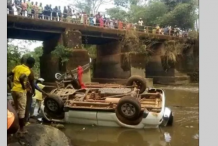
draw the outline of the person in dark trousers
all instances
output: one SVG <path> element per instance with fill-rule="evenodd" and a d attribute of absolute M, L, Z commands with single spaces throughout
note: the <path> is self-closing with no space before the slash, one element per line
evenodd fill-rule
<path fill-rule="evenodd" d="M 27 97 L 26 92 L 29 85 L 28 85 L 29 77 L 31 73 L 31 71 L 30 69 L 34 66 L 35 62 L 35 59 L 31 57 L 29 57 L 28 59 L 27 57 L 26 63 L 21 65 L 17 65 L 10 73 L 8 73 L 7 77 L 13 76 L 13 86 L 11 92 L 12 90 L 12 95 L 17 113 L 18 113 L 20 129 L 19 132 L 21 135 L 27 132 L 24 128 L 26 122 L 25 113 L 26 113 Z M 32 92 L 34 96 L 35 94 L 34 83 L 29 83 L 29 84 L 33 84 L 32 87 L 33 85 Z"/>
<path fill-rule="evenodd" d="M 31 2 L 31 7 L 32 5 L 31 10 L 32 17 L 34 17 L 35 12 L 34 8 L 34 4 L 35 3 Z"/>
<path fill-rule="evenodd" d="M 48 20 L 52 20 L 52 16 L 53 18 L 52 13 L 53 9 L 52 11 L 52 5 L 50 3 L 49 8 L 49 17 L 50 19 Z"/>
<path fill-rule="evenodd" d="M 62 16 L 61 7 L 59 5 L 58 10 L 59 21 L 62 21 Z"/>
<path fill-rule="evenodd" d="M 56 5 L 52 12 L 53 21 L 54 20 L 58 21 L 57 20 L 58 7 Z"/>
<path fill-rule="evenodd" d="M 7 7 L 9 10 L 9 14 L 14 14 L 12 6 L 13 6 L 12 0 L 7 0 Z"/>
<path fill-rule="evenodd" d="M 63 16 L 65 20 L 67 18 L 67 14 L 68 12 L 66 6 L 64 6 Z"/>
<path fill-rule="evenodd" d="M 43 9 L 42 4 L 41 2 L 38 8 L 39 14 L 39 19 L 43 19 L 42 15 L 43 17 Z"/>
<path fill-rule="evenodd" d="M 44 8 L 43 12 L 44 18 L 44 19 L 48 20 L 48 15 L 49 11 L 48 13 L 49 6 L 47 4 Z"/>

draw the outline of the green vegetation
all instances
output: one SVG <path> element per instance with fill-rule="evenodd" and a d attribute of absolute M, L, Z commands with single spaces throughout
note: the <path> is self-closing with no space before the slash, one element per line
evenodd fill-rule
<path fill-rule="evenodd" d="M 34 72 L 36 77 L 40 76 L 39 75 L 40 69 L 40 56 L 41 56 L 43 51 L 42 48 L 43 47 L 38 47 L 33 50 L 35 51 L 31 51 L 27 50 L 26 46 L 19 47 L 11 44 L 11 43 L 10 39 L 8 42 L 7 51 L 7 72 L 10 72 L 15 66 L 20 64 L 21 59 L 23 56 L 26 57 L 32 56 L 36 61 L 35 65 L 33 69 Z M 29 41 L 28 43 L 30 43 Z"/>
<path fill-rule="evenodd" d="M 173 26 L 177 25 L 177 26 L 182 28 L 185 29 L 194 28 L 194 23 L 198 16 L 196 12 L 196 11 L 198 7 L 198 1 L 196 0 L 150 0 L 147 4 L 143 4 L 141 0 L 114 0 L 114 2 L 116 6 L 115 8 L 107 9 L 107 14 L 109 15 L 113 18 L 118 19 L 125 20 L 129 22 L 136 23 L 138 22 L 139 18 L 142 18 L 144 22 L 144 25 L 149 26 L 153 26 L 158 24 L 162 26 L 170 25 Z"/>

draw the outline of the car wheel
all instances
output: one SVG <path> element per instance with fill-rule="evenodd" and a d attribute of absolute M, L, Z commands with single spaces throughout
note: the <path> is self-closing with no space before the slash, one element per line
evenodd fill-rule
<path fill-rule="evenodd" d="M 64 103 L 63 102 L 61 98 L 56 95 L 50 95 L 46 97 L 44 101 L 45 108 L 50 112 L 53 113 L 58 114 L 62 112 L 63 112 Z"/>
<path fill-rule="evenodd" d="M 131 86 L 136 85 L 139 90 L 140 95 L 142 93 L 146 90 L 147 86 L 147 84 L 146 79 L 140 76 L 134 75 L 136 76 L 131 76 L 128 80 L 126 84 L 126 86 Z"/>
<path fill-rule="evenodd" d="M 140 114 L 141 110 L 141 105 L 137 99 L 130 96 L 124 96 L 126 97 L 122 97 L 119 101 L 116 108 L 116 114 L 124 118 L 124 119 L 133 120 L 137 119 Z"/>
<path fill-rule="evenodd" d="M 58 81 L 62 81 L 63 79 L 63 75 L 60 73 L 56 73 L 55 75 L 55 79 Z"/>

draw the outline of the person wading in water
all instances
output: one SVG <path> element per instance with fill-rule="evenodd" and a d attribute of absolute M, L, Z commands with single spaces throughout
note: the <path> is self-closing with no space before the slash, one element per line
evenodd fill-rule
<path fill-rule="evenodd" d="M 14 102 L 16 111 L 17 111 L 19 119 L 19 124 L 20 128 L 19 133 L 22 135 L 27 132 L 24 128 L 26 121 L 25 116 L 27 101 L 26 89 L 27 87 L 27 81 L 31 73 L 31 71 L 30 69 L 34 66 L 35 62 L 35 59 L 31 57 L 29 57 L 28 59 L 27 57 L 26 63 L 21 65 L 17 65 L 10 73 L 8 73 L 7 77 L 12 76 L 13 76 L 13 86 L 11 92 L 12 90 L 12 95 Z M 33 85 L 32 91 L 33 95 L 35 92 L 34 87 Z"/>

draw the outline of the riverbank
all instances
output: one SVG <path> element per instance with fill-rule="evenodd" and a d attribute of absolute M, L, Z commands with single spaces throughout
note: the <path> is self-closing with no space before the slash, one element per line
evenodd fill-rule
<path fill-rule="evenodd" d="M 31 124 L 27 126 L 26 127 L 26 128 L 28 132 L 23 138 L 20 138 L 15 135 L 8 137 L 8 146 L 72 146 L 71 142 L 70 141 L 66 135 L 63 132 L 56 128 L 52 126 L 39 124 Z"/>

